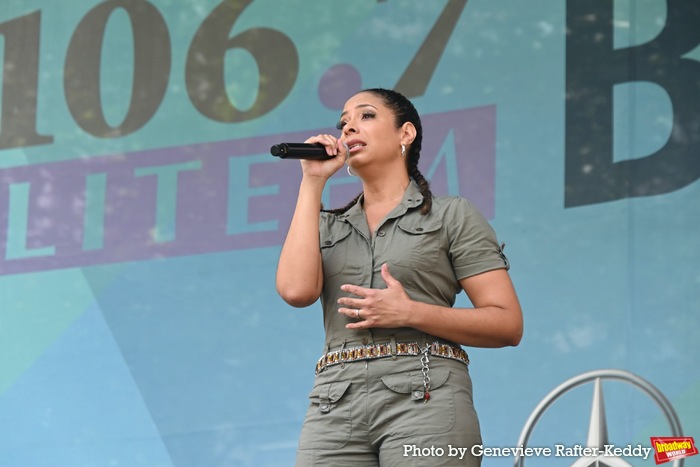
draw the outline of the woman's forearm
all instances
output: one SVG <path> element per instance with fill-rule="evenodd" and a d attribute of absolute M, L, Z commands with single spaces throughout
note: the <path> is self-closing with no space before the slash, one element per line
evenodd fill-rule
<path fill-rule="evenodd" d="M 459 344 L 474 347 L 494 348 L 518 345 L 522 336 L 522 322 L 519 309 L 512 309 L 493 306 L 478 308 L 448 308 L 416 303 L 411 324 L 415 328 L 432 335 L 440 337 Z"/>
<path fill-rule="evenodd" d="M 322 191 L 325 184 L 325 180 L 313 177 L 304 177 L 300 186 L 297 203 L 286 239 L 282 248 L 279 260 L 276 277 L 276 288 L 281 297 L 289 304 L 296 307 L 303 307 L 311 305 L 319 298 L 323 284 L 322 266 L 319 239 L 319 221 Z"/>
<path fill-rule="evenodd" d="M 510 278 L 505 270 L 501 269 L 488 272 L 460 281 L 475 307 L 473 308 L 449 308 L 413 302 L 409 306 L 410 310 L 407 314 L 409 325 L 427 333 L 447 339 L 460 344 L 476 347 L 494 347 L 517 346 L 520 342 L 523 332 L 523 318 L 521 308 Z"/>

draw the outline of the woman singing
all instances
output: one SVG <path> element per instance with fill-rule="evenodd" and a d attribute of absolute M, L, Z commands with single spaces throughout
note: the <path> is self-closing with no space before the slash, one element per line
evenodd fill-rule
<path fill-rule="evenodd" d="M 411 102 L 396 91 L 370 88 L 351 97 L 344 106 L 338 127 L 341 135 L 320 135 L 309 138 L 306 143 L 322 143 L 333 157 L 327 160 L 301 160 L 303 174 L 293 218 L 279 260 L 275 285 L 281 297 L 293 307 L 306 307 L 321 299 L 326 338 L 317 367 L 311 401 L 301 433 L 296 466 L 415 466 L 480 465 L 480 458 L 472 455 L 471 446 L 481 444 L 479 423 L 473 405 L 467 353 L 462 347 L 499 347 L 519 345 L 523 330 L 523 319 L 518 299 L 508 273 L 508 264 L 494 232 L 482 215 L 465 199 L 458 197 L 434 197 L 418 168 L 422 139 L 421 119 Z M 326 181 L 346 163 L 348 171 L 362 180 L 362 193 L 342 209 L 321 211 L 321 197 Z M 474 308 L 454 308 L 456 296 L 464 289 Z M 426 447 L 443 456 L 417 456 L 415 451 Z M 465 453 L 464 457 L 448 455 L 450 446 Z"/>

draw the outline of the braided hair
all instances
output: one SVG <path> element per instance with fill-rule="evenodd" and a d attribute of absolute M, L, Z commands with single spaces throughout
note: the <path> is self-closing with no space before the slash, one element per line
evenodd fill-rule
<path fill-rule="evenodd" d="M 425 215 L 430 212 L 432 205 L 432 193 L 429 186 L 429 183 L 418 169 L 418 162 L 420 158 L 420 153 L 422 145 L 422 126 L 419 114 L 410 100 L 397 91 L 381 88 L 370 88 L 359 92 L 370 93 L 381 99 L 386 106 L 394 112 L 396 128 L 401 127 L 404 123 L 408 122 L 412 123 L 416 130 L 416 135 L 405 156 L 408 175 L 416 182 L 423 197 L 423 201 L 421 205 L 421 214 Z M 352 207 L 358 200 L 363 193 L 359 193 L 352 201 L 342 208 L 331 210 L 324 210 L 324 212 L 335 214 L 342 214 Z"/>

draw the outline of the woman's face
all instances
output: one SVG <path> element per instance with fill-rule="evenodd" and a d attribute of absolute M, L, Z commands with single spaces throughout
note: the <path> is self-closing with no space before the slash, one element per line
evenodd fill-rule
<path fill-rule="evenodd" d="M 369 161 L 391 161 L 401 157 L 401 131 L 395 125 L 395 116 L 392 110 L 384 104 L 383 100 L 371 93 L 363 92 L 350 98 L 346 103 L 340 118 L 341 140 L 347 144 L 350 150 L 350 157 L 353 161 L 353 168 L 358 167 Z"/>

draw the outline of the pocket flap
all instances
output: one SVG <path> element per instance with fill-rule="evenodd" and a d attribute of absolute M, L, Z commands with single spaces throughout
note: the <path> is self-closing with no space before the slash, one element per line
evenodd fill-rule
<path fill-rule="evenodd" d="M 309 396 L 310 400 L 315 403 L 319 403 L 322 401 L 329 402 L 333 404 L 340 400 L 346 392 L 352 382 L 347 381 L 342 382 L 337 382 L 321 384 L 313 388 Z"/>
<path fill-rule="evenodd" d="M 320 238 L 321 242 L 320 246 L 322 250 L 323 249 L 332 247 L 336 244 L 350 235 L 352 228 L 348 225 L 339 225 L 341 226 L 336 225 L 335 229 L 331 229 L 324 225 L 320 233 Z"/>
<path fill-rule="evenodd" d="M 433 232 L 439 230 L 442 226 L 442 222 L 439 220 L 434 220 L 426 221 L 422 219 L 417 220 L 404 218 L 399 222 L 398 227 L 405 232 L 414 235 L 420 235 Z"/>
<path fill-rule="evenodd" d="M 416 390 L 423 391 L 423 376 L 422 372 L 412 372 L 410 373 L 404 373 L 388 375 L 381 378 L 386 387 L 398 393 L 409 394 Z M 428 374 L 430 378 L 430 389 L 436 389 L 443 385 L 449 377 L 450 369 L 431 369 Z"/>

